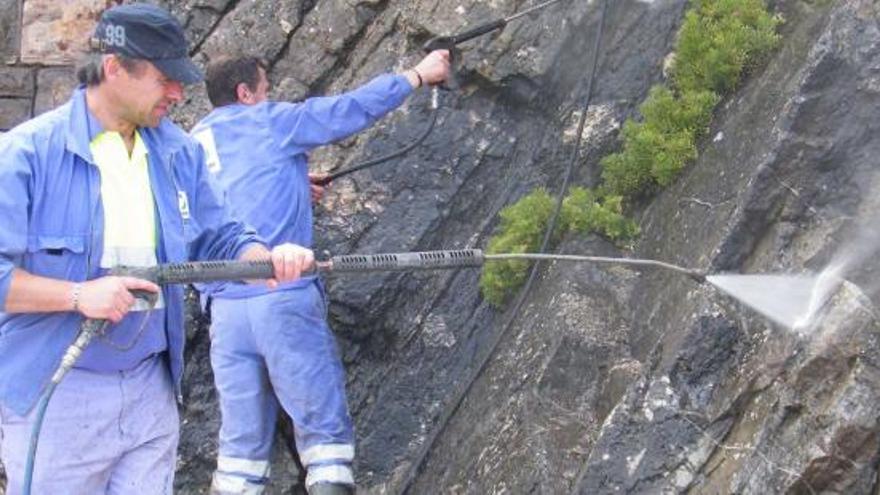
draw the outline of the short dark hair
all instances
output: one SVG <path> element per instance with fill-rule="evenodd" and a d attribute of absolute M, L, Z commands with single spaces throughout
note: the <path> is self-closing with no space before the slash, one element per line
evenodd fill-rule
<path fill-rule="evenodd" d="M 207 91 L 210 102 L 215 108 L 239 102 L 236 87 L 241 83 L 245 83 L 250 90 L 255 91 L 259 80 L 259 68 L 267 70 L 268 65 L 262 58 L 250 55 L 237 55 L 233 56 L 222 56 L 208 64 L 205 77 Z"/>
<path fill-rule="evenodd" d="M 103 60 L 104 54 L 92 52 L 88 52 L 79 62 L 76 69 L 76 75 L 80 84 L 84 84 L 88 86 L 96 86 L 105 80 L 105 74 L 103 68 Z M 137 74 L 143 70 L 143 64 L 146 60 L 131 58 L 123 55 L 115 54 L 121 66 L 130 74 Z"/>

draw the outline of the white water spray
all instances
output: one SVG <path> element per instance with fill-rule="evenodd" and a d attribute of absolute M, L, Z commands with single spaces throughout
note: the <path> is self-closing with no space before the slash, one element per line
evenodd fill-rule
<path fill-rule="evenodd" d="M 844 268 L 844 264 L 833 264 L 825 268 L 816 278 L 811 290 L 809 304 L 805 313 L 794 322 L 793 329 L 801 333 L 807 333 L 814 327 L 817 316 L 822 308 L 838 289 L 844 281 L 843 276 Z"/>
<path fill-rule="evenodd" d="M 830 265 L 818 274 L 723 274 L 706 276 L 706 280 L 721 291 L 738 300 L 774 322 L 803 336 L 810 334 L 815 330 L 825 311 L 825 307 L 843 285 L 848 286 L 851 293 L 858 296 L 859 306 L 874 314 L 878 314 L 867 296 L 857 287 L 843 277 L 846 265 L 842 262 Z"/>
<path fill-rule="evenodd" d="M 826 299 L 818 300 L 814 295 L 819 277 L 807 274 L 801 275 L 769 274 L 750 275 L 732 274 L 707 275 L 707 281 L 723 292 L 740 301 L 774 322 L 790 329 L 796 329 L 805 316 L 813 312 L 812 306 L 820 307 Z"/>

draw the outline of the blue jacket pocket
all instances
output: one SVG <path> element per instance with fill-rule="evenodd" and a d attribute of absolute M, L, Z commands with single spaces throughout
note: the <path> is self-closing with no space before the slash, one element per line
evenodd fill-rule
<path fill-rule="evenodd" d="M 85 278 L 86 266 L 85 254 L 86 250 L 86 236 L 78 235 L 63 236 L 34 234 L 28 237 L 28 244 L 23 266 L 25 270 L 35 275 L 68 280 L 79 280 Z"/>

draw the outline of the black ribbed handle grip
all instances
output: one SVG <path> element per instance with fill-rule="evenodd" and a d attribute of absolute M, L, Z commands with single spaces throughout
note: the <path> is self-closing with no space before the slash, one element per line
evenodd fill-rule
<path fill-rule="evenodd" d="M 204 283 L 218 281 L 239 281 L 249 279 L 267 279 L 273 277 L 274 270 L 271 260 L 261 260 L 257 261 L 215 261 L 171 263 L 150 267 L 128 267 L 122 266 L 112 269 L 112 275 L 129 276 L 149 280 L 158 284 L 177 284 Z"/>
<path fill-rule="evenodd" d="M 347 255 L 333 256 L 329 264 L 332 272 L 357 272 L 425 269 L 453 268 L 483 265 L 483 252 L 478 249 L 467 249 L 465 250 L 450 250 L 415 252 L 375 254 L 367 255 Z"/>

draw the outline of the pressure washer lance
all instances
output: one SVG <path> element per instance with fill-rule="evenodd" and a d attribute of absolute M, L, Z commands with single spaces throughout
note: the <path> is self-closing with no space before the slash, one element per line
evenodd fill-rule
<path fill-rule="evenodd" d="M 450 59 L 453 63 L 457 58 L 457 45 L 475 38 L 503 28 L 510 22 L 524 16 L 545 8 L 563 0 L 550 0 L 504 18 L 497 19 L 478 26 L 459 34 L 444 36 L 439 36 L 431 39 L 423 45 L 423 51 L 428 52 L 440 49 L 445 49 L 450 51 Z"/>
<path fill-rule="evenodd" d="M 484 254 L 480 249 L 464 249 L 396 253 L 339 255 L 315 263 L 315 272 L 362 272 L 449 269 L 481 266 L 487 261 L 540 260 L 583 262 L 663 268 L 685 275 L 699 283 L 706 282 L 706 273 L 655 260 L 555 254 L 522 253 L 502 254 Z M 162 264 L 152 267 L 118 267 L 111 270 L 112 275 L 133 277 L 148 280 L 158 285 L 203 283 L 207 282 L 271 278 L 275 275 L 271 260 L 255 261 L 217 261 Z M 39 403 L 30 441 L 24 476 L 23 494 L 30 495 L 35 456 L 42 422 L 50 397 L 67 372 L 73 367 L 86 347 L 93 338 L 106 330 L 108 324 L 107 320 L 87 319 L 83 324 L 77 337 L 64 354 L 61 361 Z M 154 300 L 155 294 L 144 291 L 135 291 L 136 297 Z"/>
<path fill-rule="evenodd" d="M 527 253 L 485 254 L 479 249 L 464 249 L 415 252 L 341 255 L 332 256 L 328 261 L 315 261 L 315 272 L 359 272 L 427 270 L 482 266 L 486 261 L 537 260 L 582 262 L 662 268 L 684 274 L 700 284 L 706 281 L 706 273 L 657 260 L 575 255 Z M 256 279 L 267 279 L 275 276 L 271 260 L 254 261 L 217 261 L 174 263 L 158 265 L 153 267 L 118 267 L 111 270 L 112 275 L 133 277 L 150 281 L 158 285 L 203 283 L 221 281 Z M 107 322 L 103 320 L 86 320 L 77 339 L 67 350 L 58 369 L 50 382 L 57 384 L 76 361 L 92 337 L 106 330 Z M 156 297 L 151 292 L 137 291 L 137 297 Z"/>
<path fill-rule="evenodd" d="M 459 34 L 432 38 L 423 45 L 423 50 L 428 53 L 435 50 L 444 49 L 449 51 L 450 61 L 453 65 L 458 58 L 456 45 L 502 28 L 512 21 L 547 7 L 563 0 L 550 0 L 543 3 L 507 17 L 491 21 Z M 313 184 L 324 187 L 339 178 L 364 169 L 369 168 L 405 154 L 421 144 L 432 131 L 438 118 L 440 103 L 440 94 L 437 88 L 450 89 L 444 86 L 433 86 L 432 91 L 432 97 L 431 101 L 432 117 L 424 132 L 414 141 L 405 147 L 390 153 L 352 166 L 327 175 L 320 179 L 315 180 Z"/>
<path fill-rule="evenodd" d="M 318 263 L 318 271 L 337 272 L 401 271 L 418 270 L 425 270 L 466 267 L 478 267 L 489 261 L 538 260 L 583 262 L 654 267 L 670 270 L 686 275 L 698 283 L 705 282 L 706 273 L 655 260 L 593 256 L 530 253 L 486 254 L 480 249 L 464 249 L 462 250 L 450 250 L 359 255 L 347 255 L 333 256 L 327 261 Z"/>

